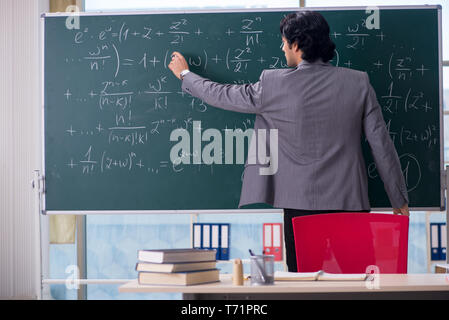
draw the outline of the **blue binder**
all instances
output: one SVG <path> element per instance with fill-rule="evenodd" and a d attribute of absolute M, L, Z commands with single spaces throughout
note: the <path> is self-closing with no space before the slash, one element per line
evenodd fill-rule
<path fill-rule="evenodd" d="M 440 227 L 440 238 L 441 256 L 441 260 L 446 260 L 447 242 L 447 224 L 445 223 L 441 223 L 439 227 Z"/>
<path fill-rule="evenodd" d="M 204 223 L 202 225 L 202 248 L 205 249 L 211 249 L 211 235 L 210 224 Z"/>
<path fill-rule="evenodd" d="M 192 242 L 193 240 L 192 247 L 198 249 L 202 248 L 202 225 L 198 223 L 194 223 L 193 226 L 193 237 Z"/>
<path fill-rule="evenodd" d="M 446 241 L 447 237 L 446 236 L 446 223 L 430 223 L 430 253 L 432 261 L 437 261 L 446 260 L 446 254 L 447 246 Z"/>
<path fill-rule="evenodd" d="M 230 247 L 229 243 L 230 235 L 230 224 L 216 223 L 193 223 L 193 241 L 192 248 L 211 249 L 216 249 L 216 260 L 229 260 Z"/>
<path fill-rule="evenodd" d="M 220 246 L 219 244 L 220 255 L 219 253 L 220 260 L 229 260 L 229 256 L 230 250 L 229 251 L 230 228 L 230 224 L 220 224 L 219 232 Z"/>

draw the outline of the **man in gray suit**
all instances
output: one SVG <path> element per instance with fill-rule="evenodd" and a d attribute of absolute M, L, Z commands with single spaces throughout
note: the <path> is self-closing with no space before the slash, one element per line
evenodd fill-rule
<path fill-rule="evenodd" d="M 409 215 L 407 191 L 398 156 L 385 124 L 379 104 L 366 72 L 333 66 L 328 61 L 333 58 L 335 47 L 329 35 L 330 29 L 325 19 L 318 12 L 305 11 L 290 14 L 281 21 L 280 29 L 282 36 L 283 48 L 289 69 L 263 70 L 258 83 L 241 85 L 218 84 L 189 71 L 188 64 L 180 53 L 174 51 L 169 67 L 175 75 L 182 80 L 182 89 L 210 105 L 227 110 L 256 114 L 254 132 L 260 129 L 278 129 L 278 169 L 274 175 L 261 175 L 259 169 L 267 164 L 245 164 L 244 178 L 239 206 L 252 203 L 267 203 L 278 208 L 284 208 L 284 230 L 288 271 L 297 271 L 291 218 L 299 215 L 351 211 L 371 211 L 368 196 L 367 173 L 361 147 L 362 131 L 368 140 L 379 173 L 395 214 Z"/>

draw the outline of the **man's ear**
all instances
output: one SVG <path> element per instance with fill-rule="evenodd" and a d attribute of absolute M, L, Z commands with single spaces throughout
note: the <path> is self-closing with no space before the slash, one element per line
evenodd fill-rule
<path fill-rule="evenodd" d="M 292 44 L 292 47 L 296 53 L 297 52 L 300 50 L 297 42 L 295 42 Z"/>

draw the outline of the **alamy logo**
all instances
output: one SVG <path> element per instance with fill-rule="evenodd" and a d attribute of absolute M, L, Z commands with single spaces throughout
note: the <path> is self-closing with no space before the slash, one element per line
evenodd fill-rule
<path fill-rule="evenodd" d="M 373 29 L 380 29 L 380 12 L 378 7 L 367 7 L 367 9 L 365 11 L 366 14 L 371 14 L 366 18 L 365 22 L 366 28 L 370 30 Z"/>
<path fill-rule="evenodd" d="M 80 274 L 79 269 L 77 265 L 68 265 L 64 272 L 69 274 L 66 279 L 65 282 L 66 287 L 68 290 L 75 289 L 79 289 L 80 282 L 79 275 Z"/>
<path fill-rule="evenodd" d="M 368 276 L 367 281 L 365 281 L 365 285 L 367 289 L 373 290 L 376 289 L 380 289 L 380 268 L 376 265 L 370 265 L 366 267 L 366 271 L 365 272 Z"/>
<path fill-rule="evenodd" d="M 193 121 L 192 134 L 187 129 L 176 129 L 171 132 L 170 141 L 178 142 L 170 149 L 170 159 L 174 165 L 183 164 L 223 164 L 223 150 L 224 152 L 224 164 L 234 164 L 234 149 L 236 150 L 235 154 L 236 164 L 243 164 L 245 153 L 245 138 L 249 146 L 247 164 L 260 164 L 259 175 L 274 175 L 278 169 L 278 129 L 269 129 L 269 143 L 267 144 L 267 129 L 247 129 L 244 131 L 240 129 L 225 129 L 224 140 L 224 151 L 223 148 L 223 137 L 219 129 L 211 128 L 202 131 L 201 125 L 201 121 Z M 208 143 L 206 145 L 202 146 L 203 141 Z"/>
<path fill-rule="evenodd" d="M 67 29 L 71 30 L 74 29 L 79 30 L 80 28 L 80 18 L 79 13 L 80 11 L 78 6 L 74 5 L 67 6 L 66 11 L 66 12 L 71 13 L 67 18 L 65 24 Z"/>

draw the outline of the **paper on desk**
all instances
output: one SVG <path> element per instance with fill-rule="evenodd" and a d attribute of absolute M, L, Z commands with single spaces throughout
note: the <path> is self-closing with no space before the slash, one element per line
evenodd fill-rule
<path fill-rule="evenodd" d="M 318 279 L 318 280 L 331 281 L 363 281 L 367 278 L 367 274 L 334 274 L 323 272 L 319 274 Z"/>
<path fill-rule="evenodd" d="M 315 272 L 299 273 L 295 272 L 275 271 L 274 276 L 274 280 L 277 281 L 297 281 L 316 280 L 320 272 L 320 271 Z"/>
<path fill-rule="evenodd" d="M 275 281 L 305 281 L 307 280 L 312 281 L 316 280 L 327 281 L 364 281 L 368 275 L 364 274 L 337 274 L 327 273 L 321 270 L 316 272 L 310 272 L 302 273 L 292 272 L 276 271 L 274 275 Z"/>

